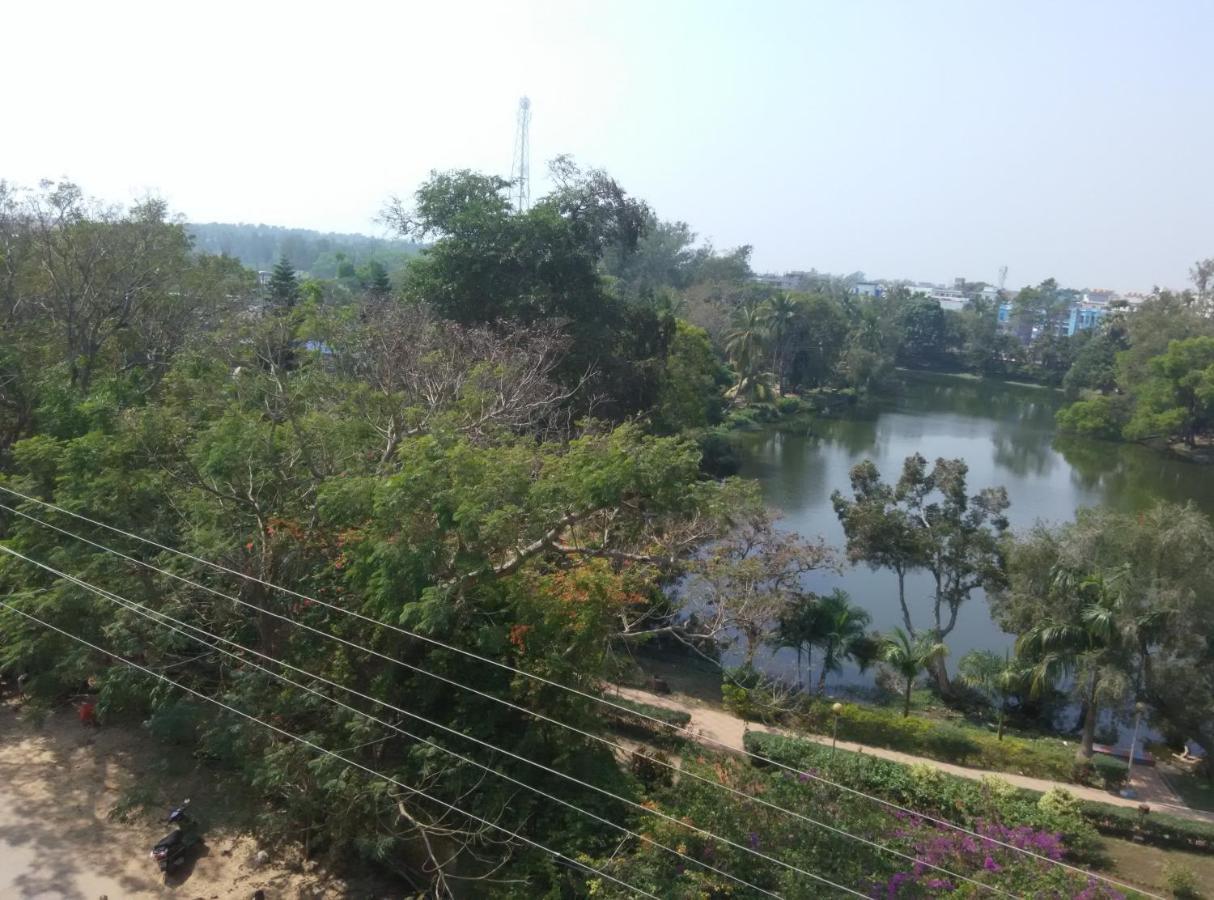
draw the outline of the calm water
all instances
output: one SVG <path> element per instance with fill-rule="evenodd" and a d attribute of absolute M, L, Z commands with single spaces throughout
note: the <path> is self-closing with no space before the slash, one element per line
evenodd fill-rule
<path fill-rule="evenodd" d="M 929 459 L 960 456 L 968 463 L 970 494 L 986 486 L 1005 485 L 1012 503 L 1008 513 L 1013 529 L 1023 529 L 1037 521 L 1071 521 L 1077 508 L 1105 504 L 1121 510 L 1137 510 L 1159 499 L 1194 502 L 1208 514 L 1214 515 L 1214 467 L 1197 466 L 1142 447 L 1057 436 L 1052 416 L 1062 401 L 1055 391 L 945 376 L 908 375 L 901 391 L 873 409 L 850 418 L 816 421 L 806 433 L 760 432 L 744 436 L 741 475 L 759 480 L 769 504 L 784 512 L 783 525 L 806 536 L 822 536 L 827 543 L 842 549 L 845 539 L 829 499 L 833 489 L 849 492 L 848 469 L 865 458 L 872 458 L 886 480 L 897 479 L 904 457 L 917 451 Z M 884 630 L 901 623 L 893 574 L 861 567 L 848 568 L 840 575 L 812 575 L 808 585 L 819 592 L 840 586 L 871 613 L 874 627 Z M 960 656 L 974 648 L 1001 650 L 1012 642 L 991 621 L 984 598 L 977 592 L 963 608 L 950 638 L 950 671 Z M 931 587 L 929 578 L 921 572 L 908 579 L 907 596 L 916 626 L 929 623 Z M 791 676 L 796 656 L 787 651 L 765 660 L 764 667 Z M 841 681 L 866 681 L 854 672 L 846 672 Z"/>

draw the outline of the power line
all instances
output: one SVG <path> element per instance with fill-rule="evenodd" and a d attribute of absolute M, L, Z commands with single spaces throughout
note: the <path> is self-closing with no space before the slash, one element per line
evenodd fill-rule
<path fill-rule="evenodd" d="M 826 778 L 816 773 L 799 769 L 746 749 L 738 750 L 716 739 L 696 734 L 692 728 L 671 723 L 572 686 L 537 675 L 439 640 L 290 589 L 139 535 L 0 485 L 1 491 L 227 574 L 286 594 L 444 649 L 616 709 L 691 738 L 747 757 L 881 805 L 1004 848 L 1112 885 L 1141 893 L 1141 889 L 1117 880 L 980 833 L 942 818 L 932 816 Z M 28 514 L 0 504 L 2 508 L 123 558 L 213 594 L 246 606 L 419 673 L 587 737 L 597 737 L 558 720 L 392 657 L 200 584 L 62 529 Z M 791 810 L 782 810 L 793 815 L 799 815 Z"/>
<path fill-rule="evenodd" d="M 421 790 L 368 767 L 207 695 L 179 683 L 170 678 L 136 663 L 114 652 L 49 623 L 0 599 L 0 605 L 32 621 L 155 678 L 274 732 L 371 775 L 389 782 L 412 794 L 422 797 L 447 809 L 535 848 L 539 849 L 572 866 L 601 876 L 636 894 L 658 900 L 657 896 L 596 868 L 566 856 L 562 853 L 496 823 L 428 794 Z"/>
<path fill-rule="evenodd" d="M 81 536 L 1 503 L 1 509 L 28 519 L 66 536 L 73 538 L 126 560 L 214 595 L 325 636 L 416 672 L 469 692 L 540 720 L 557 726 L 616 750 L 622 749 L 613 741 L 504 699 L 492 695 L 425 669 L 396 659 L 373 649 L 324 632 L 309 625 L 189 579 Z M 917 857 L 838 827 L 747 793 L 735 788 L 655 758 L 654 763 L 666 768 L 682 777 L 689 777 L 746 800 L 791 816 L 881 851 L 927 867 L 959 880 L 972 883 L 991 892 L 1012 896 L 996 886 L 988 885 Z M 1 545 L 0 550 L 105 596 L 115 597 L 123 603 L 135 603 L 68 574 Z M 414 714 L 387 703 L 304 670 L 296 670 L 402 714 L 418 718 Z M 295 667 L 205 631 L 210 636 L 289 668 Z M 601 792 L 601 789 L 559 772 L 553 773 Z M 448 730 L 445 726 L 422 719 L 432 725 Z M 487 745 L 494 749 L 513 756 L 509 751 Z M 458 732 L 454 732 L 468 740 L 477 740 Z M 164 613 L 152 611 L 157 615 L 172 619 Z M 191 629 L 197 627 L 180 623 Z M 525 762 L 536 764 L 530 760 L 522 758 Z M 747 852 L 755 852 L 748 848 L 742 847 Z M 628 707 L 619 706 L 624 710 L 629 711 Z"/>
<path fill-rule="evenodd" d="M 535 767 L 639 810 L 712 839 L 859 897 L 866 896 L 816 874 L 711 832 L 500 747 L 439 723 L 242 645 L 106 590 L 0 545 L 0 550 L 63 578 L 157 624 L 161 625 L 308 693 L 435 749 L 532 792 L 670 853 L 680 860 L 688 861 L 768 896 L 781 896 L 699 860 L 686 856 L 675 849 L 544 791 L 432 741 L 302 684 L 187 632 L 195 632 L 364 699 L 446 732 Z"/>

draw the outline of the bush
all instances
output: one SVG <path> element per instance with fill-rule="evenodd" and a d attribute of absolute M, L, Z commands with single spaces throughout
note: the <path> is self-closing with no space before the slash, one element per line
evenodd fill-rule
<path fill-rule="evenodd" d="M 1138 809 L 1091 801 L 1082 801 L 1080 805 L 1082 816 L 1103 833 L 1132 840 L 1136 839 L 1155 846 L 1205 853 L 1214 853 L 1214 824 L 1186 819 L 1161 813 L 1150 812 L 1144 813 Z"/>
<path fill-rule="evenodd" d="M 1114 792 L 1118 791 L 1128 782 L 1128 770 L 1127 763 L 1112 757 L 1100 755 L 1095 755 L 1091 761 L 1096 785 Z"/>
<path fill-rule="evenodd" d="M 840 751 L 832 758 L 830 748 L 810 742 L 773 734 L 751 732 L 744 738 L 747 751 L 804 771 L 823 771 L 832 780 L 927 815 L 936 816 L 967 828 L 979 827 L 994 820 L 1062 835 L 1071 851 L 1079 858 L 1093 860 L 1098 858 L 1099 846 L 1096 833 L 1074 804 L 1056 798 L 1042 805 L 1041 795 L 992 780 L 975 781 L 946 774 L 923 764 L 911 766 L 862 754 Z"/>
<path fill-rule="evenodd" d="M 1164 868 L 1164 877 L 1168 889 L 1177 900 L 1194 900 L 1201 897 L 1197 876 L 1191 869 L 1180 863 L 1168 863 Z"/>
<path fill-rule="evenodd" d="M 652 720 L 656 719 L 660 722 L 680 728 L 685 727 L 690 723 L 691 715 L 687 712 L 634 701 L 614 696 L 610 701 L 626 710 L 607 707 L 608 720 L 617 731 L 640 740 L 671 745 L 680 743 L 685 739 L 683 735 Z"/>
<path fill-rule="evenodd" d="M 848 703 L 839 717 L 838 730 L 839 739 L 900 751 L 958 764 L 1064 780 L 1072 776 L 1074 757 L 1072 750 L 1053 743 L 1007 736 L 1002 740 L 975 729 L 967 729 L 921 717 L 904 717 L 892 710 Z M 831 732 L 833 714 L 825 701 L 812 700 L 801 707 L 801 723 L 808 730 L 826 734 Z"/>
<path fill-rule="evenodd" d="M 673 782 L 673 774 L 668 757 L 660 751 L 633 751 L 630 757 L 630 769 L 632 773 L 647 789 L 651 790 L 658 786 L 670 786 Z"/>

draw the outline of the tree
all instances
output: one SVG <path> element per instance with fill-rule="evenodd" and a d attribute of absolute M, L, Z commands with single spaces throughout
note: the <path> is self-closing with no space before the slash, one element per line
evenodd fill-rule
<path fill-rule="evenodd" d="M 792 347 L 792 341 L 801 311 L 800 304 L 786 292 L 782 291 L 777 293 L 764 303 L 761 309 L 762 323 L 772 355 L 772 367 L 778 388 L 781 393 L 785 390 Z"/>
<path fill-rule="evenodd" d="M 915 454 L 905 459 L 901 476 L 895 486 L 884 485 L 874 464 L 868 460 L 852 469 L 853 500 L 847 500 L 838 490 L 832 496 L 832 502 L 847 536 L 849 558 L 877 568 L 890 567 L 898 577 L 900 605 L 906 629 L 911 636 L 917 636 L 905 595 L 905 574 L 914 569 L 924 569 L 932 575 L 934 591 L 930 632 L 933 642 L 942 642 L 954 629 L 960 609 L 976 589 L 997 590 L 1005 583 L 1005 572 L 1001 538 L 1009 526 L 1004 514 L 1009 504 L 1005 488 L 987 488 L 972 496 L 967 494 L 967 467 L 963 460 L 937 459 L 930 471 L 923 456 Z M 934 661 L 938 688 L 943 694 L 949 691 L 948 675 L 942 659 Z"/>
<path fill-rule="evenodd" d="M 824 694 L 827 673 L 841 673 L 843 661 L 855 661 L 863 672 L 876 658 L 874 643 L 866 632 L 871 620 L 869 613 L 861 608 L 852 604 L 846 592 L 836 589 L 821 599 L 819 614 L 823 622 L 822 635 L 819 644 L 822 650 L 822 664 L 818 680 L 817 691 L 819 695 Z"/>
<path fill-rule="evenodd" d="M 506 180 L 467 171 L 435 173 L 416 193 L 411 207 L 395 199 L 385 211 L 385 219 L 405 237 L 433 240 L 405 272 L 400 288 L 405 299 L 430 305 L 439 315 L 465 325 L 562 323 L 571 342 L 556 375 L 567 386 L 592 381 L 578 398 L 584 413 L 594 401 L 597 415 L 619 417 L 652 407 L 662 364 L 675 323 L 638 304 L 629 304 L 610 291 L 599 265 L 607 254 L 631 254 L 643 233 L 649 210 L 602 172 L 584 173 L 565 163 L 557 171 L 557 188 L 525 212 L 514 211 L 508 199 Z"/>
<path fill-rule="evenodd" d="M 721 422 L 723 405 L 722 388 L 729 383 L 727 371 L 718 358 L 707 335 L 702 329 L 678 320 L 659 384 L 654 416 L 655 429 L 663 433 L 676 433 L 689 429 L 701 428 Z"/>
<path fill-rule="evenodd" d="M 294 307 L 301 297 L 299 286 L 295 271 L 287 257 L 283 254 L 275 266 L 268 284 L 268 296 L 272 305 L 282 309 L 290 309 Z"/>
<path fill-rule="evenodd" d="M 1007 586 L 989 596 L 993 616 L 1006 632 L 1016 635 L 1026 663 L 1036 667 L 1038 690 L 1068 671 L 1081 703 L 1094 693 L 1096 706 L 1118 710 L 1128 696 L 1147 701 L 1156 728 L 1211 737 L 1210 728 L 1195 721 L 1191 709 L 1202 707 L 1201 679 L 1194 679 L 1182 690 L 1171 682 L 1188 669 L 1197 670 L 1209 656 L 1214 639 L 1210 624 L 1214 606 L 1208 587 L 1214 577 L 1214 527 L 1195 507 L 1160 504 L 1130 515 L 1106 509 L 1079 510 L 1074 522 L 1054 528 L 1039 525 L 1010 543 Z"/>
<path fill-rule="evenodd" d="M 1143 384 L 1137 386 L 1138 402 L 1133 416 L 1125 428 L 1126 438 L 1137 439 L 1160 435 L 1170 438 L 1179 437 L 1190 447 L 1195 446 L 1197 438 L 1214 430 L 1214 337 L 1199 336 L 1170 342 L 1166 352 L 1150 360 L 1150 378 Z"/>
<path fill-rule="evenodd" d="M 904 305 L 899 316 L 903 337 L 898 353 L 900 361 L 907 365 L 932 368 L 945 362 L 948 349 L 948 327 L 944 312 L 938 301 L 925 297 L 916 296 Z"/>
<path fill-rule="evenodd" d="M 936 662 L 948 654 L 947 646 L 926 636 L 914 638 L 900 627 L 895 627 L 891 633 L 885 640 L 881 657 L 904 681 L 904 717 L 909 717 L 914 682 L 920 672 L 935 668 Z"/>
<path fill-rule="evenodd" d="M 391 282 L 386 269 L 378 260 L 372 260 L 367 264 L 366 285 L 366 290 L 371 297 L 378 299 L 386 298 L 391 294 L 392 288 Z"/>
<path fill-rule="evenodd" d="M 992 651 L 974 650 L 964 655 L 958 663 L 958 675 L 965 685 L 981 692 L 997 711 L 997 739 L 1002 740 L 1009 696 L 1020 690 L 1024 680 L 1024 673 L 1020 666 L 1007 653 L 1002 657 Z"/>
<path fill-rule="evenodd" d="M 777 530 L 767 514 L 750 515 L 710 549 L 704 559 L 691 565 L 691 576 L 684 590 L 686 608 L 696 613 L 706 635 L 725 637 L 731 632 L 740 636 L 744 650 L 744 668 L 752 669 L 756 652 L 772 635 L 783 614 L 801 593 L 800 581 L 807 572 L 834 566 L 833 552 L 819 541 L 810 542 L 793 533 Z"/>
<path fill-rule="evenodd" d="M 1080 755 L 1088 759 L 1092 756 L 1095 730 L 1102 698 L 1118 699 L 1125 695 L 1124 670 L 1117 657 L 1122 648 L 1124 597 L 1117 589 L 1119 577 L 1105 578 L 1103 574 L 1085 574 L 1059 567 L 1053 574 L 1055 610 L 1047 617 L 1037 622 L 1017 639 L 1017 653 L 1029 668 L 1030 685 L 1034 695 L 1063 678 L 1073 678 L 1084 708 Z"/>
<path fill-rule="evenodd" d="M 757 374 L 761 371 L 767 342 L 767 310 L 763 303 L 756 298 L 752 298 L 735 309 L 731 317 L 731 326 L 725 337 L 725 349 L 743 379 Z"/>

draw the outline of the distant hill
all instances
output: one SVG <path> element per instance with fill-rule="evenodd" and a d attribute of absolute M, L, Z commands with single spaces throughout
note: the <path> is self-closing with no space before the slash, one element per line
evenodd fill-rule
<path fill-rule="evenodd" d="M 337 274 L 340 253 L 356 267 L 375 259 L 391 272 L 399 271 L 421 246 L 409 241 L 380 238 L 359 234 L 327 233 L 313 230 L 256 224 L 208 223 L 190 223 L 185 227 L 193 237 L 197 251 L 215 254 L 223 253 L 238 258 L 246 267 L 256 270 L 270 270 L 283 254 L 298 271 L 315 277 L 330 278 Z"/>

